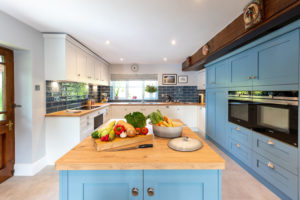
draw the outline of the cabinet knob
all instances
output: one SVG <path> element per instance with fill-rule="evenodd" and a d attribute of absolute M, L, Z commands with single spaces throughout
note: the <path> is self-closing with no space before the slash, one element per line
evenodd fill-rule
<path fill-rule="evenodd" d="M 235 128 L 237 129 L 235 130 L 240 131 L 240 128 L 238 127 Z"/>
<path fill-rule="evenodd" d="M 272 140 L 268 140 L 267 143 L 267 144 L 272 145 L 274 145 L 274 142 Z"/>
<path fill-rule="evenodd" d="M 237 147 L 240 148 L 240 144 L 236 144 Z"/>
<path fill-rule="evenodd" d="M 153 196 L 154 194 L 154 189 L 150 187 L 150 188 L 147 189 L 148 196 Z"/>
<path fill-rule="evenodd" d="M 248 76 L 248 80 L 252 79 L 252 77 Z"/>
<path fill-rule="evenodd" d="M 80 77 L 80 74 L 77 74 L 78 77 Z"/>
<path fill-rule="evenodd" d="M 268 162 L 267 165 L 269 168 L 274 169 L 274 164 L 272 162 Z"/>
<path fill-rule="evenodd" d="M 133 188 L 132 191 L 132 195 L 134 196 L 138 196 L 139 192 L 138 188 Z"/>

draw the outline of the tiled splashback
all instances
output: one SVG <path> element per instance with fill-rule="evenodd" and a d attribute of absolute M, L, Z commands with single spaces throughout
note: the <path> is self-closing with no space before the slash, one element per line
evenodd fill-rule
<path fill-rule="evenodd" d="M 101 101 L 101 93 L 107 93 L 107 96 L 110 97 L 110 86 L 98 86 L 88 85 L 84 83 L 70 82 L 64 82 L 46 81 L 46 112 L 49 113 L 67 109 L 81 106 L 86 104 L 87 99 L 92 98 L 96 100 L 97 102 Z"/>
<path fill-rule="evenodd" d="M 159 101 L 164 101 L 167 99 L 164 97 L 162 97 L 162 94 L 166 94 L 171 96 L 172 98 L 172 100 L 174 100 L 182 102 L 198 102 L 198 97 L 197 86 L 159 86 L 158 89 L 158 93 Z"/>
<path fill-rule="evenodd" d="M 80 105 L 85 105 L 87 100 L 91 98 L 96 100 L 96 102 L 101 102 L 101 93 L 106 93 L 108 98 L 110 99 L 112 90 L 112 86 L 98 86 L 88 85 L 84 83 L 68 82 L 64 82 L 46 81 L 46 112 L 49 113 L 67 109 L 82 106 Z M 167 99 L 161 95 L 166 94 L 171 96 L 173 100 L 184 102 L 198 102 L 198 92 L 196 86 L 158 86 L 158 95 L 159 99 L 154 101 L 162 102 Z"/>

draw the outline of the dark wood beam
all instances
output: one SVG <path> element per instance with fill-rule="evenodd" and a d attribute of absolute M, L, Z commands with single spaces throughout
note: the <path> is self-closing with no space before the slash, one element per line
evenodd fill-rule
<path fill-rule="evenodd" d="M 300 18 L 300 0 L 265 0 L 265 11 L 264 20 L 258 25 L 246 31 L 244 27 L 243 15 L 241 15 L 208 42 L 210 50 L 206 56 L 202 55 L 202 47 L 193 55 L 188 58 L 182 65 L 182 71 L 195 71 L 203 69 L 205 64 L 214 60 L 244 45 L 277 29 L 295 20 Z"/>

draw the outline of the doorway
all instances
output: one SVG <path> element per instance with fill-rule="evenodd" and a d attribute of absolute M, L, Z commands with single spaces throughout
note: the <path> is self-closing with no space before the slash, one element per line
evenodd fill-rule
<path fill-rule="evenodd" d="M 0 47 L 0 183 L 4 182 L 7 179 L 13 176 L 14 172 L 15 154 L 15 148 L 14 125 L 15 121 L 14 116 L 14 62 L 13 51 L 5 48 Z"/>

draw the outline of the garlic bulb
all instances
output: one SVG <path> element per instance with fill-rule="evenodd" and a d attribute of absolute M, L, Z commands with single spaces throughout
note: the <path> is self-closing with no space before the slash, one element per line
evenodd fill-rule
<path fill-rule="evenodd" d="M 126 132 L 122 132 L 120 135 L 121 138 L 126 138 L 127 136 Z"/>

